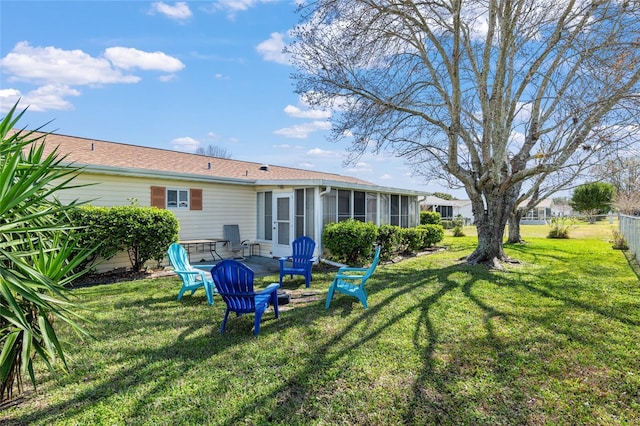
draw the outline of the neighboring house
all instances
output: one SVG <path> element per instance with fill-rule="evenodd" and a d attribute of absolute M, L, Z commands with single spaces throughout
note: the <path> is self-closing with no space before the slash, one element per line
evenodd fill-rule
<path fill-rule="evenodd" d="M 554 207 L 553 199 L 542 199 L 536 206 L 527 212 L 525 216 L 521 219 L 520 223 L 524 225 L 531 224 L 546 224 L 554 215 L 553 211 Z M 520 205 L 523 206 L 527 204 L 528 200 L 524 200 Z"/>
<path fill-rule="evenodd" d="M 99 206 L 129 205 L 134 198 L 140 205 L 166 208 L 174 212 L 180 223 L 180 240 L 223 238 L 223 224 L 239 224 L 241 238 L 259 244 L 259 255 L 272 258 L 291 254 L 291 243 L 297 236 L 306 235 L 317 241 L 317 255 L 322 253 L 322 230 L 326 224 L 352 218 L 377 224 L 390 224 L 409 227 L 419 225 L 419 206 L 425 195 L 421 192 L 380 186 L 357 178 L 327 173 L 241 161 L 139 146 L 48 133 L 45 140 L 47 153 L 57 148 L 59 154 L 65 156 L 65 161 L 84 168 L 73 183 L 82 184 L 96 184 L 57 194 L 62 201 L 91 200 L 91 204 Z M 126 254 L 122 253 L 115 258 L 102 264 L 97 271 L 130 266 Z M 232 254 L 224 247 L 218 247 L 224 256 Z M 206 250 L 199 257 L 210 257 Z"/>
<path fill-rule="evenodd" d="M 469 224 L 473 222 L 473 217 L 471 201 L 469 200 L 447 200 L 434 196 L 427 196 L 425 200 L 421 202 L 421 210 L 439 212 L 443 220 L 450 220 L 461 216 L 464 220 L 465 224 Z"/>

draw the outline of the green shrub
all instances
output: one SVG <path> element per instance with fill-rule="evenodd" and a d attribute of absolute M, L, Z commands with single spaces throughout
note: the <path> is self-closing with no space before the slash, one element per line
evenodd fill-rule
<path fill-rule="evenodd" d="M 376 242 L 378 227 L 370 222 L 367 223 L 351 219 L 342 222 L 332 223 L 326 226 L 323 232 L 323 240 L 324 246 L 329 250 L 333 260 L 351 265 L 360 265 L 367 261 L 371 257 L 374 243 Z"/>
<path fill-rule="evenodd" d="M 420 214 L 420 224 L 423 225 L 431 224 L 436 225 L 440 225 L 442 221 L 440 212 L 426 211 L 421 211 Z"/>
<path fill-rule="evenodd" d="M 402 253 L 407 254 L 414 253 L 419 251 L 423 248 L 426 234 L 426 231 L 422 229 L 417 228 L 402 228 L 401 232 L 403 243 L 403 249 Z"/>
<path fill-rule="evenodd" d="M 88 238 L 85 233 L 81 238 L 80 245 L 87 247 L 99 246 L 95 255 L 108 260 L 120 251 L 127 250 L 133 271 L 140 271 L 146 262 L 153 259 L 158 262 L 162 260 L 169 245 L 178 240 L 179 230 L 179 224 L 174 214 L 168 210 L 132 205 L 130 206 L 104 207 L 86 206 L 79 209 L 73 216 L 73 222 L 78 227 L 91 230 Z"/>
<path fill-rule="evenodd" d="M 444 239 L 444 228 L 440 225 L 428 224 L 430 225 L 420 225 L 414 228 L 400 228 L 400 234 L 402 237 L 402 242 L 400 245 L 400 252 L 406 254 L 414 253 L 433 246 Z"/>
<path fill-rule="evenodd" d="M 426 248 L 431 247 L 440 242 L 444 239 L 444 228 L 440 225 L 421 225 L 416 228 L 424 232 L 423 237 L 423 244 L 421 248 Z"/>
<path fill-rule="evenodd" d="M 401 227 L 394 225 L 390 225 L 382 225 L 378 228 L 377 239 L 376 241 L 381 247 L 380 259 L 384 260 L 390 260 L 392 256 L 398 252 L 398 248 L 402 243 Z"/>
<path fill-rule="evenodd" d="M 575 225 L 574 221 L 569 218 L 563 217 L 557 217 L 551 219 L 548 223 L 550 227 L 548 238 L 563 239 L 569 239 L 569 230 Z"/>
<path fill-rule="evenodd" d="M 463 226 L 463 218 L 460 216 L 456 218 L 451 220 L 443 220 L 441 225 L 442 225 L 444 229 L 453 229 L 458 226 L 461 227 Z"/>
<path fill-rule="evenodd" d="M 459 225 L 455 225 L 453 229 L 453 236 L 456 237 L 464 237 L 465 235 L 463 231 L 463 227 Z"/>
<path fill-rule="evenodd" d="M 629 246 L 623 234 L 618 230 L 613 229 L 612 232 L 612 245 L 613 249 L 620 250 L 628 250 Z"/>

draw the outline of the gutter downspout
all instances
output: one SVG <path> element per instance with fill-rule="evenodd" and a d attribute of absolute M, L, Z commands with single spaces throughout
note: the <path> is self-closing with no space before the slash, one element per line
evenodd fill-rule
<path fill-rule="evenodd" d="M 332 187 L 330 186 L 326 186 L 324 191 L 321 191 L 319 194 L 320 198 L 321 197 L 329 193 L 332 189 Z"/>
<path fill-rule="evenodd" d="M 323 252 L 323 248 L 321 232 L 318 239 L 319 240 L 318 249 L 318 258 L 320 259 Z M 326 186 L 324 191 L 319 192 L 319 198 L 322 199 L 322 197 L 326 195 L 331 192 L 332 188 L 329 184 L 328 186 Z M 323 229 L 321 228 L 320 228 L 320 232 Z M 322 218 L 322 213 L 321 216 Z"/>

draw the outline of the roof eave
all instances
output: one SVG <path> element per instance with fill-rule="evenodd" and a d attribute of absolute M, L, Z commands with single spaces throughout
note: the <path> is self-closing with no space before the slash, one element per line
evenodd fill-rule
<path fill-rule="evenodd" d="M 430 193 L 420 191 L 403 189 L 399 188 L 387 187 L 371 184 L 364 184 L 332 180 L 322 179 L 296 179 L 294 180 L 259 180 L 255 181 L 256 186 L 321 186 L 339 188 L 345 188 L 366 191 L 418 196 L 426 196 Z"/>
<path fill-rule="evenodd" d="M 121 176 L 136 177 L 159 178 L 173 180 L 184 180 L 213 183 L 221 183 L 239 185 L 248 185 L 253 186 L 257 183 L 255 180 L 207 176 L 195 174 L 189 174 L 143 169 L 95 165 L 85 165 L 77 163 L 73 163 L 73 167 L 79 167 L 83 171 L 91 173 L 114 175 Z"/>

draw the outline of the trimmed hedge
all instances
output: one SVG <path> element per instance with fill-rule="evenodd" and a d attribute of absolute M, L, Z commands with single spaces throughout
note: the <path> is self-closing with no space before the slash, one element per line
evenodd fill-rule
<path fill-rule="evenodd" d="M 96 257 L 109 259 L 121 251 L 127 250 L 133 271 L 140 271 L 148 260 L 155 260 L 161 262 L 169 245 L 179 239 L 179 222 L 171 211 L 153 207 L 127 206 L 105 207 L 85 206 L 77 209 L 71 216 L 72 223 L 80 229 L 87 229 L 91 232 L 76 233 L 76 237 L 82 247 L 97 247 Z"/>
<path fill-rule="evenodd" d="M 366 223 L 352 219 L 340 222 L 328 224 L 324 229 L 323 234 L 323 244 L 330 252 L 334 260 L 351 265 L 361 265 L 370 258 L 373 250 L 373 246 L 376 241 L 378 231 L 377 226 L 370 222 Z"/>
<path fill-rule="evenodd" d="M 331 259 L 351 265 L 359 265 L 367 262 L 371 255 L 372 247 L 374 242 L 381 246 L 381 252 L 380 256 L 382 260 L 390 260 L 395 254 L 407 254 L 416 252 L 432 246 L 443 240 L 444 236 L 444 228 L 438 224 L 432 224 L 420 225 L 414 228 L 404 228 L 394 225 L 382 225 L 378 227 L 372 223 L 364 223 L 350 219 L 346 221 L 327 225 L 323 233 L 323 241 L 325 248 L 330 250 Z"/>
<path fill-rule="evenodd" d="M 421 211 L 420 214 L 420 224 L 422 225 L 426 225 L 430 224 L 435 225 L 441 225 L 442 221 L 441 215 L 439 212 L 427 211 Z"/>
<path fill-rule="evenodd" d="M 378 229 L 377 243 L 381 246 L 380 258 L 385 261 L 389 261 L 394 253 L 398 252 L 398 248 L 403 244 L 403 237 L 401 233 L 402 228 L 395 225 L 381 225 Z"/>

